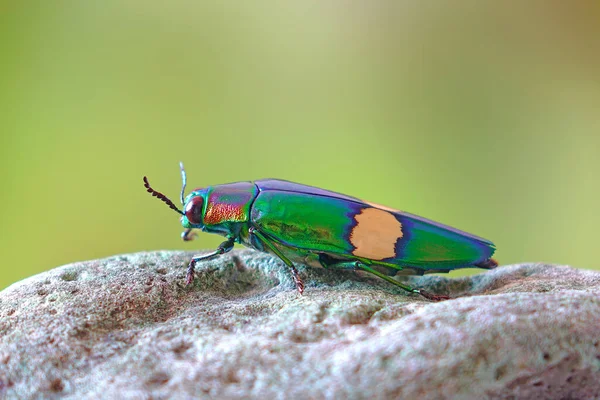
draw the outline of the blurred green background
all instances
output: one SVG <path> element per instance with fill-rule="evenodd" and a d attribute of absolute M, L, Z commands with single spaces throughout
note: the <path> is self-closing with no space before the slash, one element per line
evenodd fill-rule
<path fill-rule="evenodd" d="M 210 248 L 223 240 L 204 233 L 193 243 L 181 243 L 178 216 L 143 190 L 141 177 L 147 174 L 154 187 L 177 200 L 180 187 L 178 161 L 185 162 L 191 187 L 267 177 L 277 177 L 323 187 L 422 215 L 493 240 L 498 247 L 497 258 L 503 264 L 532 261 L 570 264 L 582 268 L 597 268 L 600 125 L 600 5 L 598 1 L 563 2 L 559 0 L 539 2 L 332 2 L 310 1 L 287 2 L 103 1 L 4 2 L 0 7 L 0 165 L 1 169 L 0 242 L 2 253 L 0 288 L 35 273 L 70 262 L 144 250 Z"/>

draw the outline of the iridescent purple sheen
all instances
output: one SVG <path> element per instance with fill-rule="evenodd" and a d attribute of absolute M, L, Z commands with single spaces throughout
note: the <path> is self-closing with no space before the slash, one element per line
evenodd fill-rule
<path fill-rule="evenodd" d="M 301 193 L 311 195 L 316 195 L 346 200 L 355 202 L 364 203 L 362 200 L 335 192 L 326 190 L 319 188 L 296 183 L 282 180 L 272 179 L 262 179 L 254 182 L 261 191 L 266 190 L 276 190 L 286 192 Z"/>

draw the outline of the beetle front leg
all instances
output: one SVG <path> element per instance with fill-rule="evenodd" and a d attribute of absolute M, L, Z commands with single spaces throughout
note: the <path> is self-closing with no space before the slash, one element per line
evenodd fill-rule
<path fill-rule="evenodd" d="M 187 242 L 193 240 L 197 235 L 197 233 L 192 230 L 194 229 L 190 228 L 187 228 L 181 235 L 182 239 Z"/>
<path fill-rule="evenodd" d="M 208 260 L 216 257 L 226 253 L 232 250 L 235 242 L 235 238 L 231 237 L 219 245 L 217 249 L 213 252 L 205 255 L 194 256 L 191 260 L 188 266 L 186 277 L 186 285 L 190 285 L 193 281 L 195 276 L 195 265 L 199 262 Z M 185 231 L 182 235 L 185 241 Z M 187 233 L 190 230 L 186 230 Z"/>

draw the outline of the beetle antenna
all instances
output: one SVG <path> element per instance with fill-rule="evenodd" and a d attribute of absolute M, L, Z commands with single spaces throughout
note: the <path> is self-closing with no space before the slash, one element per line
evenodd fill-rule
<path fill-rule="evenodd" d="M 153 189 L 150 185 L 146 176 L 144 176 L 143 179 L 144 183 L 144 187 L 146 188 L 148 193 L 151 193 L 153 197 L 156 197 L 165 203 L 172 209 L 176 211 L 180 214 L 185 215 L 169 198 L 160 192 L 157 191 Z"/>
<path fill-rule="evenodd" d="M 180 160 L 180 168 L 182 180 L 182 187 L 180 195 L 180 199 L 183 206 L 184 203 L 184 200 L 185 190 L 187 183 L 187 179 L 186 174 L 183 163 Z"/>

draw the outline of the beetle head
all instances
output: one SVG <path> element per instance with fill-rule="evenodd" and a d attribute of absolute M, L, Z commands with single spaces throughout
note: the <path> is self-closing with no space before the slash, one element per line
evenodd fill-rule
<path fill-rule="evenodd" d="M 146 176 L 143 177 L 144 185 L 148 192 L 168 205 L 173 210 L 182 215 L 181 220 L 182 225 L 186 228 L 197 228 L 202 229 L 203 226 L 202 221 L 204 198 L 205 193 L 201 190 L 195 191 L 189 195 L 187 199 L 184 198 L 187 181 L 186 174 L 182 163 L 180 161 L 180 168 L 182 179 L 182 187 L 180 195 L 180 200 L 183 206 L 183 211 L 176 206 L 166 195 L 153 189 L 150 185 Z"/>
<path fill-rule="evenodd" d="M 184 202 L 184 211 L 181 220 L 183 227 L 189 229 L 193 228 L 198 229 L 203 229 L 204 225 L 203 221 L 205 197 L 206 191 L 202 189 L 198 189 L 191 193 Z"/>

